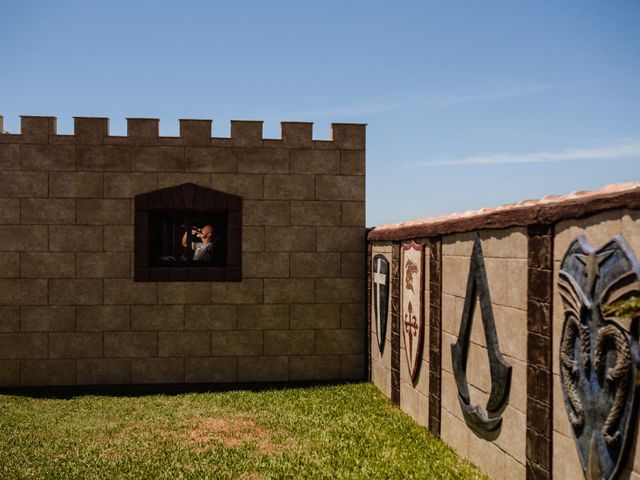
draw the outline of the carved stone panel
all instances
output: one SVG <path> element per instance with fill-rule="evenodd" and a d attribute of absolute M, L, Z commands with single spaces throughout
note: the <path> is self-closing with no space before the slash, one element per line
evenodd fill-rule
<path fill-rule="evenodd" d="M 404 341 L 410 378 L 414 382 L 416 381 L 422 356 L 424 333 L 424 246 L 414 242 L 409 242 L 402 245 L 401 289 L 402 301 L 402 306 L 400 322 Z"/>
<path fill-rule="evenodd" d="M 452 345 L 452 366 L 458 390 L 458 398 L 467 424 L 479 434 L 488 438 L 497 433 L 502 421 L 502 412 L 506 406 L 509 395 L 511 380 L 511 367 L 505 360 L 500 351 L 485 268 L 480 236 L 476 234 L 471 257 L 471 261 L 465 296 L 465 300 L 457 342 Z M 485 410 L 479 405 L 472 405 L 470 397 L 466 371 L 476 298 L 479 299 L 489 361 L 491 381 L 491 391 Z"/>
<path fill-rule="evenodd" d="M 611 479 L 616 477 L 625 462 L 625 454 L 632 440 L 636 415 L 637 369 L 639 356 L 637 324 L 617 317 L 606 308 L 609 304 L 640 294 L 640 267 L 632 251 L 621 236 L 617 236 L 596 251 L 582 235 L 572 242 L 562 261 L 558 286 L 564 309 L 564 320 L 560 348 L 560 371 L 564 401 L 585 478 Z"/>
<path fill-rule="evenodd" d="M 386 256 L 382 254 L 377 254 L 373 257 L 372 274 L 372 308 L 379 350 L 382 354 L 384 348 L 388 317 L 389 313 L 390 293 L 389 287 L 390 281 L 390 265 Z"/>

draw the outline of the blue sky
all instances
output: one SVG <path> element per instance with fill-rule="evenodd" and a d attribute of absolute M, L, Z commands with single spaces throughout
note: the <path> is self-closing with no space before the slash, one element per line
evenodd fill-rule
<path fill-rule="evenodd" d="M 228 136 L 230 119 L 264 119 L 266 137 L 279 138 L 279 121 L 314 121 L 314 138 L 328 139 L 330 122 L 367 122 L 367 222 L 369 226 L 502 204 L 546 195 L 598 188 L 610 182 L 640 181 L 640 4 L 637 0 L 597 1 L 347 1 L 103 1 L 0 1 L 0 109 L 7 131 L 19 131 L 19 114 L 57 115 L 59 133 L 72 133 L 72 116 L 109 116 L 111 134 L 125 134 L 125 117 L 160 117 L 161 135 L 178 135 L 178 118 L 213 118 L 215 136 Z"/>

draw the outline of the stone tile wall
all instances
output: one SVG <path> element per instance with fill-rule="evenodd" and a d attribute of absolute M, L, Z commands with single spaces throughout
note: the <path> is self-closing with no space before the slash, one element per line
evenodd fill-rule
<path fill-rule="evenodd" d="M 107 118 L 75 118 L 75 135 L 57 135 L 55 117 L 23 117 L 21 134 L 0 134 L 0 312 L 0 386 L 281 381 L 365 378 L 365 357 L 365 129 L 363 125 L 333 124 L 331 141 L 313 141 L 311 123 L 283 122 L 281 139 L 263 139 L 262 122 L 232 121 L 231 138 L 211 138 L 211 120 L 180 120 L 180 137 L 159 137 L 157 119 L 128 119 L 128 136 L 109 136 Z M 243 196 L 243 281 L 239 283 L 137 283 L 132 280 L 133 246 L 133 198 L 135 194 L 187 182 Z"/>

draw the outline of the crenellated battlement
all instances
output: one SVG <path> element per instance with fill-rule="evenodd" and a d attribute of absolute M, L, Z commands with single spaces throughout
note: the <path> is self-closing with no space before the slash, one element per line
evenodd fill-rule
<path fill-rule="evenodd" d="M 3 117 L 0 115 L 0 143 L 49 144 L 108 145 L 232 146 L 249 147 L 296 147 L 319 148 L 323 147 L 361 150 L 365 148 L 365 136 L 366 124 L 331 123 L 331 140 L 313 140 L 313 122 L 281 122 L 281 139 L 263 138 L 263 121 L 231 120 L 231 136 L 227 138 L 212 136 L 213 121 L 209 119 L 179 119 L 180 133 L 179 137 L 159 136 L 159 118 L 127 118 L 127 136 L 109 136 L 109 117 L 74 117 L 74 135 L 58 135 L 57 130 L 57 118 L 53 116 L 21 116 L 21 133 L 9 133 L 3 131 Z"/>

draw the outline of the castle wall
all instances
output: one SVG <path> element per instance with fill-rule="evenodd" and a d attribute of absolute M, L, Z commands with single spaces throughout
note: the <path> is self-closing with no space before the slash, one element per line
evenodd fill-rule
<path fill-rule="evenodd" d="M 76 118 L 74 135 L 57 135 L 55 117 L 23 117 L 21 133 L 0 135 L 0 386 L 233 382 L 356 379 L 365 376 L 365 126 L 333 123 L 331 141 L 313 141 L 311 123 L 282 122 L 282 139 L 263 139 L 261 121 L 232 121 L 230 138 L 211 138 L 211 120 L 180 120 L 180 137 L 160 137 L 157 119 L 128 119 L 127 136 L 110 136 L 107 118 Z M 134 195 L 189 182 L 242 197 L 242 282 L 134 282 Z"/>
<path fill-rule="evenodd" d="M 570 410 L 561 383 L 561 352 L 572 353 L 561 345 L 567 309 L 561 298 L 560 270 L 563 260 L 581 288 L 589 295 L 587 267 L 579 273 L 589 254 L 604 264 L 593 276 L 595 300 L 597 308 L 580 310 L 581 323 L 594 331 L 591 343 L 583 342 L 604 368 L 599 381 L 608 391 L 632 392 L 635 379 L 630 377 L 617 384 L 613 372 L 617 359 L 624 359 L 623 348 L 596 338 L 600 327 L 588 322 L 599 316 L 606 298 L 639 296 L 640 279 L 637 256 L 640 251 L 640 185 L 630 184 L 546 199 L 459 215 L 378 227 L 367 235 L 373 252 L 382 248 L 391 251 L 412 240 L 427 245 L 426 298 L 424 309 L 426 332 L 422 361 L 428 366 L 420 370 L 418 379 L 411 385 L 404 355 L 406 345 L 402 336 L 396 350 L 384 354 L 401 358 L 399 371 L 375 366 L 377 344 L 371 342 L 372 381 L 403 410 L 494 479 L 533 478 L 580 478 L 584 475 L 568 414 Z M 630 429 L 624 429 L 624 413 L 611 423 L 611 433 L 620 432 L 612 448 L 626 436 L 627 450 L 619 456 L 616 478 L 634 478 L 640 475 L 640 457 L 635 446 L 639 435 L 635 410 L 627 396 L 621 411 L 630 413 Z M 477 419 L 464 413 L 465 398 L 456 381 L 454 360 L 456 343 L 464 344 L 465 318 L 470 326 L 467 357 L 462 359 L 469 396 L 468 407 L 478 406 L 489 420 L 499 419 L 498 427 L 478 427 Z M 508 392 L 498 411 L 488 410 L 495 384 L 500 384 L 500 375 L 492 373 L 490 357 L 495 350 L 510 368 Z M 613 316 L 604 320 L 625 330 L 628 346 L 637 343 L 637 325 L 631 319 Z M 604 427 L 587 415 L 585 423 L 604 439 Z M 481 306 L 483 274 L 490 299 L 490 311 Z M 389 317 L 392 329 L 402 327 L 403 310 Z M 483 324 L 485 313 L 495 331 L 495 346 Z M 611 413 L 614 399 L 613 394 L 601 401 Z M 388 385 L 400 381 L 399 395 L 394 396 Z M 581 391 L 581 403 L 596 401 Z M 395 256 L 393 268 L 403 268 L 401 258 Z M 466 315 L 465 306 L 476 305 L 472 316 Z M 370 313 L 370 327 L 375 337 L 374 313 Z M 425 410 L 417 399 L 429 399 Z M 573 254 L 566 249 L 581 245 Z M 624 271 L 626 280 L 615 280 Z M 594 345 L 600 342 L 604 356 Z"/>

